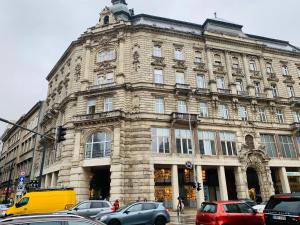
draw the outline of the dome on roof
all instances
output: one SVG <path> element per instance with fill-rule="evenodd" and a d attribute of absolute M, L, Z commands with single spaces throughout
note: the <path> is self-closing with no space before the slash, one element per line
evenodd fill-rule
<path fill-rule="evenodd" d="M 127 5 L 120 3 L 116 4 L 115 4 L 110 8 L 113 14 L 120 13 L 128 13 L 126 14 L 130 15 L 130 12 L 127 6 Z"/>

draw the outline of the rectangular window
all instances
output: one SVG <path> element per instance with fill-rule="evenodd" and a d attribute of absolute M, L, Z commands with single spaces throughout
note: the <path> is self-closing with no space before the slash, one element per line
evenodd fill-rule
<path fill-rule="evenodd" d="M 158 97 L 155 99 L 155 112 L 158 113 L 164 113 L 164 98 Z"/>
<path fill-rule="evenodd" d="M 266 70 L 268 74 L 272 73 L 273 72 L 272 65 L 271 63 L 266 63 Z"/>
<path fill-rule="evenodd" d="M 294 146 L 292 141 L 292 137 L 287 135 L 279 135 L 279 139 L 280 143 L 282 156 L 285 158 L 294 158 L 295 156 L 295 151 Z"/>
<path fill-rule="evenodd" d="M 300 153 L 300 137 L 296 137 L 297 147 L 298 149 L 298 153 Z"/>
<path fill-rule="evenodd" d="M 176 141 L 176 145 L 177 153 L 186 154 L 193 154 L 192 145 L 192 133 L 190 130 L 186 130 L 176 129 L 175 131 Z"/>
<path fill-rule="evenodd" d="M 197 87 L 201 89 L 204 89 L 205 87 L 205 76 L 203 75 L 197 75 Z"/>
<path fill-rule="evenodd" d="M 225 89 L 225 84 L 224 77 L 217 77 L 217 88 L 220 89 Z"/>
<path fill-rule="evenodd" d="M 268 134 L 261 134 L 260 137 L 261 135 L 261 140 L 262 144 L 266 147 L 266 152 L 269 157 L 276 157 L 277 155 L 275 140 L 274 135 Z"/>
<path fill-rule="evenodd" d="M 258 108 L 259 118 L 260 116 L 260 122 L 267 122 L 267 117 L 266 110 L 262 108 Z"/>
<path fill-rule="evenodd" d="M 300 77 L 300 67 L 297 68 L 298 73 L 298 77 Z"/>
<path fill-rule="evenodd" d="M 208 117 L 208 107 L 207 103 L 203 102 L 200 102 L 199 107 L 199 115 L 202 117 Z"/>
<path fill-rule="evenodd" d="M 214 57 L 214 64 L 218 66 L 220 66 L 222 64 L 221 60 L 221 56 L 219 54 L 215 54 Z"/>
<path fill-rule="evenodd" d="M 161 46 L 157 45 L 156 44 L 153 48 L 153 56 L 156 57 L 162 57 Z"/>
<path fill-rule="evenodd" d="M 181 48 L 176 48 L 175 51 L 175 59 L 178 60 L 184 60 L 183 53 Z"/>
<path fill-rule="evenodd" d="M 244 91 L 244 88 L 242 80 L 237 80 L 236 83 L 236 87 L 237 93 L 240 93 Z"/>
<path fill-rule="evenodd" d="M 96 99 L 89 99 L 87 103 L 87 114 L 95 114 L 96 108 Z"/>
<path fill-rule="evenodd" d="M 256 95 L 258 95 L 262 93 L 262 91 L 261 87 L 260 82 L 254 82 L 255 89 Z"/>
<path fill-rule="evenodd" d="M 106 97 L 104 100 L 104 112 L 114 111 L 113 110 L 113 98 L 111 97 Z"/>
<path fill-rule="evenodd" d="M 178 105 L 177 109 L 179 113 L 187 113 L 187 109 L 186 102 L 182 100 L 179 100 L 177 103 L 177 107 Z"/>
<path fill-rule="evenodd" d="M 294 122 L 296 123 L 300 123 L 300 113 L 299 112 L 295 112 L 294 110 L 293 114 Z"/>
<path fill-rule="evenodd" d="M 237 57 L 233 57 L 232 60 L 232 68 L 237 69 L 239 68 L 239 61 Z"/>
<path fill-rule="evenodd" d="M 96 84 L 98 85 L 102 85 L 109 84 L 114 82 L 114 73 L 108 73 L 106 74 L 101 74 L 97 76 Z"/>
<path fill-rule="evenodd" d="M 239 115 L 241 120 L 246 121 L 248 120 L 248 116 L 247 109 L 245 106 L 240 106 L 239 109 Z"/>
<path fill-rule="evenodd" d="M 184 73 L 182 72 L 176 72 L 176 83 L 179 84 L 185 84 L 185 82 Z"/>
<path fill-rule="evenodd" d="M 154 72 L 154 79 L 155 83 L 159 84 L 163 84 L 164 83 L 163 76 L 163 71 L 159 69 L 155 69 Z"/>
<path fill-rule="evenodd" d="M 289 97 L 294 97 L 295 95 L 293 86 L 287 86 L 288 96 Z"/>
<path fill-rule="evenodd" d="M 257 70 L 256 65 L 256 63 L 254 61 L 250 61 L 249 65 L 250 69 L 250 71 L 256 71 Z"/>
<path fill-rule="evenodd" d="M 223 155 L 237 155 L 236 144 L 236 137 L 235 133 L 225 132 L 220 132 L 220 134 L 221 146 Z"/>
<path fill-rule="evenodd" d="M 195 63 L 198 64 L 202 63 L 202 57 L 200 56 L 202 56 L 201 53 L 202 52 L 196 51 L 195 54 Z"/>
<path fill-rule="evenodd" d="M 219 117 L 222 119 L 229 119 L 229 110 L 227 105 L 220 104 L 219 107 Z"/>
<path fill-rule="evenodd" d="M 272 92 L 272 94 L 274 98 L 277 97 L 278 97 L 278 92 L 277 85 L 276 84 L 272 84 L 271 86 Z"/>
<path fill-rule="evenodd" d="M 276 115 L 278 123 L 284 123 L 285 122 L 284 115 L 283 111 L 279 109 L 276 110 Z"/>
<path fill-rule="evenodd" d="M 157 153 L 170 153 L 170 136 L 169 129 L 163 128 L 152 128 L 152 152 Z"/>
<path fill-rule="evenodd" d="M 203 155 L 216 155 L 216 143 L 215 145 L 216 136 L 215 132 L 209 131 L 205 131 L 199 130 L 198 133 L 199 143 L 200 153 Z"/>
<path fill-rule="evenodd" d="M 282 74 L 285 76 L 289 75 L 289 73 L 287 65 L 282 65 Z"/>

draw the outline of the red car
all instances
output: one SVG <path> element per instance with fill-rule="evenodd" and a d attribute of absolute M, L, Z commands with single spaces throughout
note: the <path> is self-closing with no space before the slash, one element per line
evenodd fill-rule
<path fill-rule="evenodd" d="M 196 218 L 196 225 L 264 225 L 264 219 L 263 214 L 259 213 L 248 205 L 240 201 L 220 201 L 216 202 L 204 202 L 199 210 L 198 210 Z"/>

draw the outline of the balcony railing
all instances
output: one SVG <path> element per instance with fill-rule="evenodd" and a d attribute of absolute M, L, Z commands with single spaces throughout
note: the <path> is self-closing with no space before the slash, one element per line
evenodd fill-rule
<path fill-rule="evenodd" d="M 231 94 L 231 90 L 229 89 L 224 89 L 218 88 L 217 91 L 218 89 L 218 93 L 223 94 Z"/>
<path fill-rule="evenodd" d="M 211 91 L 209 89 L 205 88 L 197 88 L 195 92 L 197 93 L 195 94 L 207 94 Z"/>
<path fill-rule="evenodd" d="M 250 94 L 246 91 L 237 91 L 237 95 L 242 96 L 247 96 Z"/>
<path fill-rule="evenodd" d="M 219 73 L 224 73 L 225 71 L 224 70 L 224 66 L 222 65 L 215 65 L 213 66 L 214 68 L 214 72 Z"/>
<path fill-rule="evenodd" d="M 255 93 L 256 97 L 261 98 L 267 98 L 267 94 L 265 93 L 256 93 L 256 95 Z"/>
<path fill-rule="evenodd" d="M 186 84 L 176 83 L 175 86 L 176 89 L 190 89 L 190 85 Z"/>
<path fill-rule="evenodd" d="M 186 84 L 183 84 L 177 83 L 176 82 L 175 87 L 176 94 L 186 94 L 186 95 L 190 93 L 191 91 L 190 85 Z"/>
<path fill-rule="evenodd" d="M 300 128 L 300 122 L 295 122 L 291 124 L 292 131 L 293 130 L 299 130 Z"/>
<path fill-rule="evenodd" d="M 90 86 L 87 87 L 87 91 L 95 90 L 99 89 L 103 89 L 112 87 L 116 85 L 116 83 L 114 82 L 110 83 L 102 84 Z"/>
<path fill-rule="evenodd" d="M 103 120 L 117 118 L 121 118 L 125 117 L 124 112 L 120 110 L 116 110 L 114 111 L 104 112 L 100 113 L 90 114 L 80 115 L 74 116 L 75 122 L 91 121 L 94 120 Z"/>
<path fill-rule="evenodd" d="M 232 69 L 232 75 L 235 76 L 243 76 L 243 72 L 242 68 L 238 68 L 234 67 Z"/>
<path fill-rule="evenodd" d="M 197 123 L 198 117 L 198 115 L 196 114 L 183 113 L 173 112 L 171 116 L 173 121 L 184 122 L 188 123 L 190 121 L 192 124 Z"/>

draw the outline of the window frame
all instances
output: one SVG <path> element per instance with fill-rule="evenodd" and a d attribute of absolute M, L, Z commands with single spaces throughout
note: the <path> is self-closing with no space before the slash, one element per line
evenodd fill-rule
<path fill-rule="evenodd" d="M 217 154 L 217 147 L 216 142 L 217 144 L 216 132 L 214 131 L 202 130 L 198 130 L 198 137 L 199 147 L 199 151 L 201 155 L 205 155 L 216 156 Z"/>
<path fill-rule="evenodd" d="M 205 75 L 203 74 L 197 74 L 196 77 L 197 84 L 197 88 L 201 89 L 205 89 L 206 87 L 205 79 Z"/>
<path fill-rule="evenodd" d="M 279 94 L 278 89 L 276 84 L 271 84 L 271 86 L 272 94 L 274 98 L 279 96 Z"/>
<path fill-rule="evenodd" d="M 230 119 L 229 107 L 225 104 L 220 104 L 219 107 L 219 116 L 221 119 L 225 119 L 226 120 Z"/>
<path fill-rule="evenodd" d="M 187 113 L 187 104 L 185 100 L 178 100 L 177 103 L 177 109 L 178 113 Z M 185 110 L 182 110 L 183 109 Z"/>
<path fill-rule="evenodd" d="M 258 110 L 259 115 L 260 119 L 260 123 L 261 122 L 265 123 L 269 121 L 268 120 L 266 109 L 264 108 L 259 107 Z"/>
<path fill-rule="evenodd" d="M 162 56 L 162 46 L 158 44 L 156 44 L 153 46 L 153 50 L 152 55 L 155 57 L 161 58 Z"/>
<path fill-rule="evenodd" d="M 241 105 L 243 106 L 239 106 L 239 116 L 242 121 L 248 121 L 248 115 L 247 106 L 245 106 Z"/>
<path fill-rule="evenodd" d="M 265 147 L 266 151 L 266 153 L 269 157 L 274 158 L 278 156 L 277 149 L 276 141 L 275 139 L 275 135 L 273 134 L 268 134 L 262 133 L 260 134 L 261 142 Z"/>
<path fill-rule="evenodd" d="M 97 99 L 93 98 L 89 99 L 88 99 L 87 103 L 87 107 L 86 112 L 88 115 L 95 114 L 96 112 L 96 105 Z"/>
<path fill-rule="evenodd" d="M 209 117 L 208 104 L 207 102 L 199 102 L 199 115 L 204 118 L 205 118 Z"/>
<path fill-rule="evenodd" d="M 252 71 L 257 71 L 257 68 L 255 60 L 250 60 L 249 63 L 249 70 Z"/>
<path fill-rule="evenodd" d="M 97 61 L 98 63 L 102 63 L 116 60 L 116 50 L 112 48 L 108 49 L 104 49 L 99 51 L 98 54 Z"/>
<path fill-rule="evenodd" d="M 288 97 L 290 98 L 295 97 L 295 94 L 294 87 L 290 85 L 287 86 Z"/>
<path fill-rule="evenodd" d="M 281 109 L 276 109 L 276 114 L 277 122 L 281 124 L 285 123 L 285 119 L 283 110 Z"/>
<path fill-rule="evenodd" d="M 293 141 L 293 137 L 289 135 L 279 135 L 279 142 L 280 146 L 281 154 L 283 158 L 295 158 L 297 154 L 296 155 L 295 147 Z M 290 157 L 287 156 L 287 151 L 286 147 L 287 147 L 289 151 Z M 283 140 L 284 136 L 286 139 L 287 140 Z M 291 142 L 288 142 L 288 138 L 289 140 Z"/>
<path fill-rule="evenodd" d="M 90 135 L 85 143 L 85 151 L 84 158 L 87 159 L 104 158 L 110 156 L 112 151 L 112 144 L 113 138 L 111 133 L 103 131 L 99 131 Z M 93 154 L 96 150 L 95 149 L 95 145 L 99 145 L 99 150 L 100 156 L 102 152 L 103 154 L 103 156 L 97 157 L 92 157 L 95 155 Z M 95 141 L 95 135 L 104 136 L 104 138 L 103 139 L 99 141 Z M 90 155 L 90 157 L 87 156 Z"/>
<path fill-rule="evenodd" d="M 222 154 L 225 156 L 237 156 L 237 138 L 236 133 L 232 132 L 222 131 L 218 134 L 220 134 L 220 138 L 221 148 Z M 230 148 L 231 154 L 229 154 L 229 146 Z M 224 145 L 223 143 L 224 141 Z M 224 148 L 225 146 L 225 150 Z"/>
<path fill-rule="evenodd" d="M 169 154 L 171 149 L 170 148 L 171 142 L 170 129 L 168 128 L 151 128 L 151 151 L 152 153 L 163 154 Z M 160 146 L 162 140 L 163 147 L 161 150 Z"/>
<path fill-rule="evenodd" d="M 287 65 L 285 64 L 283 65 L 282 66 L 282 75 L 284 76 L 288 76 L 289 74 L 289 70 Z"/>
<path fill-rule="evenodd" d="M 177 71 L 175 72 L 176 84 L 185 84 L 185 73 L 181 71 Z"/>
<path fill-rule="evenodd" d="M 162 69 L 155 68 L 153 72 L 154 76 L 154 83 L 157 84 L 164 84 L 164 80 L 163 71 Z"/>
<path fill-rule="evenodd" d="M 155 100 L 155 113 L 162 114 L 166 113 L 165 112 L 164 99 L 163 97 L 156 97 Z"/>
<path fill-rule="evenodd" d="M 174 50 L 174 59 L 179 61 L 183 61 L 184 60 L 183 49 L 183 48 L 176 47 Z"/>
<path fill-rule="evenodd" d="M 113 97 L 111 96 L 107 96 L 109 97 L 105 97 L 104 100 L 104 112 L 109 112 L 113 111 Z"/>
<path fill-rule="evenodd" d="M 194 154 L 193 151 L 192 140 L 193 136 L 193 132 L 189 130 L 179 129 L 175 129 L 175 136 L 176 152 L 179 154 L 191 155 Z M 178 141 L 180 141 L 180 146 L 178 146 Z M 179 151 L 180 149 L 180 153 Z M 185 151 L 186 149 L 186 153 Z"/>

